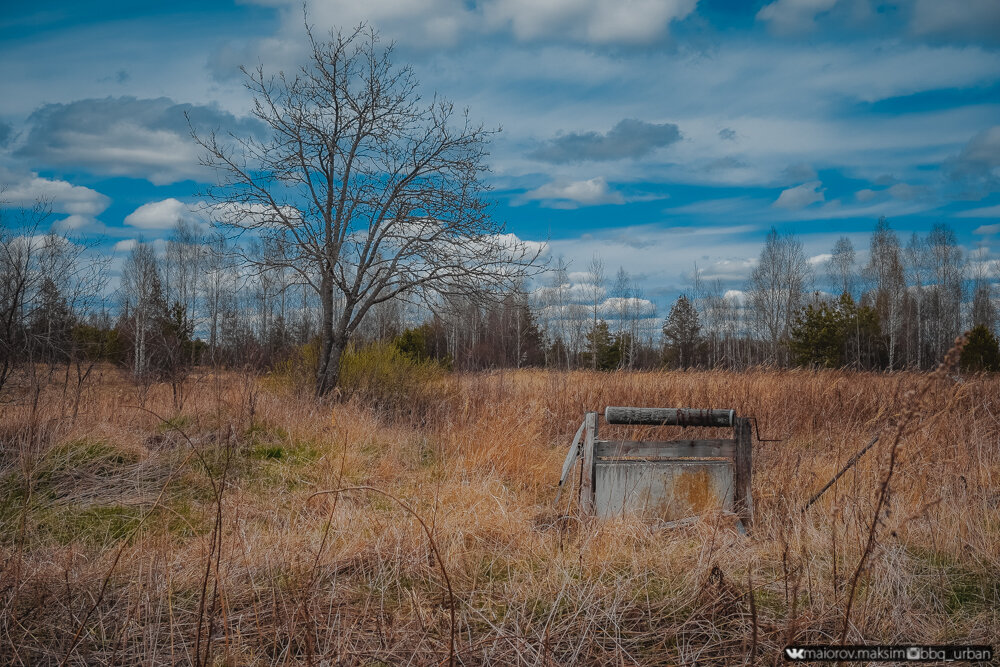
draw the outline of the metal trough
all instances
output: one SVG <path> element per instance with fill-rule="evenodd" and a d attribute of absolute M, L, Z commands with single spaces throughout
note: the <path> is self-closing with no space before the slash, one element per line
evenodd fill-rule
<path fill-rule="evenodd" d="M 732 427 L 733 439 L 654 441 L 615 441 L 598 439 L 598 412 L 587 412 L 583 426 L 581 504 L 585 513 L 603 517 L 632 513 L 668 521 L 676 520 L 719 509 L 736 513 L 747 528 L 752 523 L 753 505 L 751 492 L 752 446 L 750 419 L 737 417 L 732 410 L 705 410 L 661 408 L 607 407 L 604 420 L 609 424 L 694 426 L 699 427 Z"/>

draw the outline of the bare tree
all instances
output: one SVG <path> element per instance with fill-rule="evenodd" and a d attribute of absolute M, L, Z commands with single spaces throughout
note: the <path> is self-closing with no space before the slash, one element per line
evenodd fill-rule
<path fill-rule="evenodd" d="M 751 272 L 747 287 L 748 304 L 752 318 L 759 332 L 769 344 L 771 361 L 779 364 L 782 359 L 781 343 L 787 338 L 791 321 L 802 301 L 809 275 L 809 267 L 800 242 L 791 234 L 781 235 L 772 227 L 766 238 L 765 243 L 758 260 Z"/>
<path fill-rule="evenodd" d="M 993 286 L 990 279 L 988 252 L 988 248 L 982 247 L 975 250 L 975 257 L 970 257 L 969 266 L 972 280 L 971 291 L 970 318 L 972 326 L 984 325 L 992 330 L 996 319 L 996 308 L 993 302 Z"/>
<path fill-rule="evenodd" d="M 855 284 L 855 270 L 856 254 L 853 245 L 848 237 L 842 235 L 835 243 L 830 259 L 827 264 L 827 270 L 832 286 L 842 294 L 849 294 L 853 296 L 853 292 Z"/>
<path fill-rule="evenodd" d="M 439 97 L 422 103 L 412 69 L 391 64 L 391 47 L 382 47 L 375 31 L 361 26 L 351 33 L 332 33 L 328 41 L 316 40 L 307 27 L 310 60 L 294 74 L 266 75 L 262 66 L 254 70 L 243 69 L 246 85 L 254 96 L 252 113 L 268 129 L 267 137 L 241 136 L 230 141 L 194 133 L 195 139 L 205 150 L 204 162 L 218 171 L 222 183 L 210 191 L 215 222 L 230 229 L 288 243 L 287 266 L 318 293 L 322 312 L 320 361 L 315 386 L 317 396 L 326 394 L 338 384 L 340 359 L 347 342 L 372 307 L 396 297 L 428 300 L 451 294 L 478 296 L 500 292 L 525 276 L 537 255 L 492 219 L 483 196 L 489 133 Z"/>
<path fill-rule="evenodd" d="M 561 350 L 567 369 L 571 368 L 571 361 L 569 315 L 569 290 L 571 286 L 568 273 L 569 264 L 560 256 L 552 273 L 551 280 L 547 293 L 547 309 L 550 313 L 551 329 L 554 333 L 553 344 Z M 560 360 L 556 358 L 556 365 Z"/>
<path fill-rule="evenodd" d="M 901 326 L 905 293 L 905 276 L 899 240 L 886 218 L 882 216 L 877 224 L 870 241 L 869 261 L 863 272 L 871 288 L 871 294 L 883 331 L 888 334 L 889 369 L 895 368 L 899 335 Z"/>
<path fill-rule="evenodd" d="M 600 306 L 604 299 L 605 295 L 605 291 L 604 284 L 606 279 L 603 260 L 596 254 L 594 254 L 588 267 L 588 288 L 592 319 L 591 331 L 595 331 L 598 325 Z M 598 363 L 598 359 L 596 354 L 591 354 L 592 360 L 592 369 L 597 371 Z"/>
<path fill-rule="evenodd" d="M 630 317 L 632 300 L 632 281 L 625 268 L 620 265 L 611 288 L 611 308 L 614 313 L 616 321 L 616 335 L 618 343 L 622 346 L 619 364 L 620 368 L 630 367 L 631 361 L 629 354 L 627 336 L 627 328 Z"/>
<path fill-rule="evenodd" d="M 121 298 L 121 317 L 128 325 L 132 338 L 132 370 L 134 378 L 143 379 L 148 375 L 150 367 L 150 351 L 155 342 L 157 320 L 165 314 L 166 308 L 163 292 L 159 261 L 150 245 L 140 242 L 133 248 L 122 269 L 120 290 Z"/>
<path fill-rule="evenodd" d="M 954 230 L 946 224 L 941 223 L 934 226 L 926 238 L 929 278 L 933 284 L 929 291 L 929 313 L 933 328 L 931 340 L 935 360 L 941 358 L 961 331 L 961 308 L 964 290 L 964 259 L 962 251 L 958 245 Z"/>

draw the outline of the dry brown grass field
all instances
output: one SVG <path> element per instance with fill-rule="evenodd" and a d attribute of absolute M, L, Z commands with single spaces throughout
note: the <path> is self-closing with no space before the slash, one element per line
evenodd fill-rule
<path fill-rule="evenodd" d="M 121 372 L 105 367 L 87 390 L 77 419 L 57 382 L 37 394 L 9 390 L 0 415 L 0 664 L 422 665 L 564 665 L 775 664 L 787 643 L 995 642 L 1000 633 L 1000 386 L 997 377 L 800 371 L 596 373 L 529 370 L 443 376 L 400 400 L 374 402 L 371 396 L 328 405 L 297 395 L 273 380 L 230 372 L 191 376 L 179 410 L 168 386 L 152 386 L 145 396 Z M 561 464 L 583 413 L 610 405 L 730 408 L 759 420 L 762 436 L 782 441 L 753 444 L 756 523 L 745 537 L 725 515 L 707 515 L 690 524 L 660 530 L 637 519 L 581 519 L 571 491 L 553 505 Z M 802 505 L 877 432 L 881 442 L 803 515 Z M 897 458 L 881 509 L 878 502 L 894 445 Z M 613 432 L 638 436 L 629 426 Z"/>

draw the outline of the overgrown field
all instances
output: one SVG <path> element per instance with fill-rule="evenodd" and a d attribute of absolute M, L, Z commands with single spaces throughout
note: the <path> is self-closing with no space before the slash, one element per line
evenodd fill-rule
<path fill-rule="evenodd" d="M 777 663 L 786 642 L 996 643 L 1000 630 L 1000 387 L 998 378 L 798 371 L 598 373 L 530 370 L 426 377 L 401 400 L 381 400 L 376 386 L 334 405 L 297 395 L 277 380 L 226 372 L 190 378 L 179 410 L 169 386 L 141 391 L 108 367 L 88 390 L 76 421 L 60 385 L 8 393 L 0 418 L 0 664 L 421 664 L 641 665 Z M 783 440 L 754 444 L 756 524 L 744 537 L 727 516 L 707 516 L 695 523 L 656 531 L 638 520 L 582 520 L 569 492 L 554 506 L 555 487 L 568 445 L 585 412 L 611 405 L 730 408 L 758 419 L 762 437 Z M 805 514 L 800 509 L 848 458 L 879 432 L 880 442 Z M 876 511 L 898 425 L 903 429 L 883 511 Z M 620 435 L 653 436 L 619 427 Z"/>

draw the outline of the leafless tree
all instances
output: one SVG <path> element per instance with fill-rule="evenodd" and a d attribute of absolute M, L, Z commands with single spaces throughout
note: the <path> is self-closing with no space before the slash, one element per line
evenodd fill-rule
<path fill-rule="evenodd" d="M 905 276 L 899 239 L 883 216 L 878 222 L 871 238 L 868 263 L 864 269 L 863 273 L 870 286 L 872 299 L 884 333 L 888 335 L 889 369 L 896 368 L 898 342 L 902 320 L 905 292 Z"/>
<path fill-rule="evenodd" d="M 569 290 L 571 286 L 568 273 L 569 266 L 563 257 L 558 257 L 556 267 L 552 270 L 551 281 L 547 289 L 547 309 L 550 315 L 551 323 L 550 327 L 554 334 L 554 341 L 558 340 L 563 353 L 563 360 L 555 359 L 556 364 L 564 361 L 567 369 L 571 367 L 570 325 Z"/>
<path fill-rule="evenodd" d="M 395 298 L 429 300 L 452 294 L 478 296 L 502 292 L 528 272 L 537 254 L 492 219 L 484 198 L 487 146 L 491 133 L 438 97 L 423 103 L 411 69 L 391 64 L 392 47 L 381 46 L 376 32 L 363 26 L 349 33 L 332 32 L 329 40 L 317 40 L 307 27 L 310 60 L 294 74 L 267 75 L 262 67 L 244 71 L 246 85 L 254 96 L 252 113 L 267 128 L 267 137 L 193 135 L 205 151 L 204 163 L 216 169 L 222 182 L 210 191 L 215 222 L 234 231 L 284 241 L 288 247 L 287 266 L 318 293 L 322 312 L 320 360 L 315 389 L 317 395 L 327 394 L 338 384 L 340 359 L 348 340 L 373 306 Z"/>
<path fill-rule="evenodd" d="M 748 305 L 752 319 L 757 329 L 767 342 L 772 363 L 782 363 L 781 344 L 787 337 L 791 321 L 802 301 L 810 274 L 809 267 L 800 242 L 791 234 L 781 235 L 772 226 L 758 260 L 751 272 L 747 287 Z"/>
<path fill-rule="evenodd" d="M 605 291 L 604 284 L 606 279 L 603 260 L 596 254 L 594 254 L 588 267 L 588 291 L 589 293 L 592 318 L 591 331 L 595 330 L 598 324 L 600 307 L 605 297 Z M 592 369 L 596 371 L 598 363 L 598 356 L 595 354 L 591 354 L 592 360 Z"/>
<path fill-rule="evenodd" d="M 148 374 L 150 363 L 149 352 L 154 342 L 156 321 L 166 310 L 163 293 L 159 262 L 151 245 L 140 242 L 133 248 L 122 269 L 120 291 L 122 320 L 127 322 L 132 334 L 132 374 L 137 379 L 144 379 Z"/>
<path fill-rule="evenodd" d="M 836 242 L 827 265 L 827 269 L 830 281 L 834 288 L 841 294 L 848 294 L 852 295 L 856 281 L 855 272 L 856 253 L 852 243 L 848 237 L 842 235 Z"/>
<path fill-rule="evenodd" d="M 961 313 L 964 291 L 964 259 L 962 251 L 958 245 L 954 230 L 945 224 L 941 223 L 934 226 L 926 238 L 929 278 L 933 284 L 929 291 L 929 314 L 933 327 L 932 342 L 934 359 L 940 358 L 950 347 L 955 338 L 961 333 Z"/>
<path fill-rule="evenodd" d="M 907 350 L 907 364 L 919 368 L 924 367 L 924 350 L 925 342 L 924 333 L 926 329 L 925 316 L 925 288 L 927 280 L 928 253 L 924 242 L 915 231 L 911 236 L 903 252 L 907 283 L 910 287 L 910 297 L 908 304 L 910 311 L 910 323 Z"/>
<path fill-rule="evenodd" d="M 996 320 L 996 308 L 993 302 L 993 287 L 989 269 L 988 250 L 984 247 L 975 250 L 975 257 L 970 257 L 969 267 L 972 281 L 971 287 L 970 324 L 974 326 L 982 325 L 992 329 Z"/>

